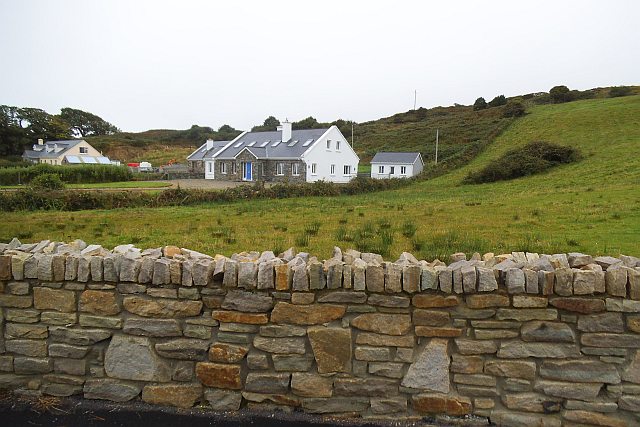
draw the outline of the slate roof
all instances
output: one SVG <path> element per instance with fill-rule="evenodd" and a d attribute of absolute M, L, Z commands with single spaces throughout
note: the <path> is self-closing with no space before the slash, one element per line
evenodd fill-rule
<path fill-rule="evenodd" d="M 87 141 L 75 139 L 77 140 L 48 141 L 45 142 L 42 146 L 38 145 L 34 145 L 34 147 L 43 147 L 42 150 L 25 150 L 23 157 L 31 159 L 42 159 L 57 158 L 71 148 L 77 145 L 81 142 L 85 142 Z M 53 149 L 54 145 L 57 147 L 57 150 L 47 152 L 47 148 Z"/>
<path fill-rule="evenodd" d="M 281 140 L 282 131 L 254 132 L 248 132 L 237 139 L 224 150 L 216 156 L 216 159 L 232 159 L 244 149 L 248 149 L 252 154 L 258 158 L 291 159 L 299 159 L 306 150 L 326 132 L 328 128 L 322 129 L 293 130 L 291 140 L 283 142 Z"/>
<path fill-rule="evenodd" d="M 420 155 L 420 153 L 416 152 L 378 152 L 371 161 L 371 163 L 385 163 L 408 164 L 413 164 Z"/>
<path fill-rule="evenodd" d="M 206 142 L 186 158 L 190 161 L 195 161 L 202 160 L 206 158 L 211 158 L 213 154 L 214 154 L 219 150 L 229 143 L 229 141 L 213 141 L 213 148 L 208 150 Z"/>

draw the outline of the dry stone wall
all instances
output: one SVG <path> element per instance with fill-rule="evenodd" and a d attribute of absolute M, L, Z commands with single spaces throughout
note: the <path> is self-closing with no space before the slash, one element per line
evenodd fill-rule
<path fill-rule="evenodd" d="M 333 258 L 322 261 L 292 249 L 277 257 L 271 252 L 210 256 L 171 246 L 143 251 L 127 244 L 109 250 L 82 242 L 23 244 L 16 240 L 0 246 L 0 387 L 24 394 L 63 396 L 73 395 L 123 402 L 138 399 L 154 404 L 190 407 L 200 403 L 218 411 L 233 411 L 244 407 L 296 409 L 315 414 L 403 418 L 434 416 L 473 417 L 504 426 L 550 426 L 573 425 L 624 426 L 640 425 L 640 259 L 632 257 L 594 257 L 578 253 L 547 255 L 520 253 L 466 257 L 455 253 L 449 263 L 420 261 L 406 252 L 395 262 L 385 262 L 380 255 L 335 249 Z"/>

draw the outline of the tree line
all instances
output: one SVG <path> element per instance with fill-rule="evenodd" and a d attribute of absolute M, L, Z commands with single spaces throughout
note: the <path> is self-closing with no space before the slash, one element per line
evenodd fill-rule
<path fill-rule="evenodd" d="M 12 156 L 21 155 L 24 149 L 39 139 L 50 140 L 63 140 L 78 137 L 85 137 L 95 135 L 109 135 L 120 132 L 117 127 L 94 114 L 77 109 L 65 107 L 61 109 L 60 114 L 50 114 L 43 109 L 35 108 L 0 105 L 0 156 Z"/>

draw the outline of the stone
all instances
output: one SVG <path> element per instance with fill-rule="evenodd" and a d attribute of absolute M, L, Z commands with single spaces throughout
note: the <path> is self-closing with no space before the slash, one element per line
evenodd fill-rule
<path fill-rule="evenodd" d="M 468 307 L 474 309 L 478 309 L 498 307 L 510 307 L 510 301 L 508 295 L 490 294 L 485 294 L 483 295 L 471 295 L 466 297 L 465 301 Z"/>
<path fill-rule="evenodd" d="M 453 270 L 448 267 L 436 267 L 436 271 L 438 276 L 439 287 L 442 292 L 449 293 L 453 292 Z"/>
<path fill-rule="evenodd" d="M 315 294 L 313 293 L 301 292 L 295 292 L 291 294 L 290 293 L 291 298 L 291 302 L 292 304 L 301 305 L 306 305 L 311 304 L 313 303 L 315 299 Z"/>
<path fill-rule="evenodd" d="M 342 287 L 343 273 L 344 268 L 341 260 L 334 259 L 330 260 L 327 260 L 324 265 L 326 281 L 328 289 L 337 289 Z"/>
<path fill-rule="evenodd" d="M 519 427 L 529 427 L 533 426 L 540 427 L 560 427 L 562 423 L 560 419 L 550 416 L 538 415 L 506 411 L 491 411 L 491 422 L 498 426 Z"/>
<path fill-rule="evenodd" d="M 307 270 L 309 278 L 309 289 L 315 290 L 324 289 L 326 286 L 326 279 L 322 263 L 315 261 L 311 261 L 307 266 Z"/>
<path fill-rule="evenodd" d="M 225 259 L 224 267 L 223 280 L 223 287 L 236 287 L 238 280 L 238 262 L 234 260 L 229 259 Z M 195 270 L 197 264 L 193 266 Z M 209 266 L 210 269 L 210 263 Z"/>
<path fill-rule="evenodd" d="M 214 343 L 209 349 L 209 360 L 213 362 L 232 363 L 237 363 L 243 360 L 248 352 L 248 347 L 235 345 L 224 343 Z"/>
<path fill-rule="evenodd" d="M 16 356 L 14 359 L 14 372 L 17 374 L 41 374 L 51 372 L 53 369 L 53 360 L 49 358 L 45 358 L 23 357 Z"/>
<path fill-rule="evenodd" d="M 88 290 L 81 293 L 79 304 L 79 310 L 81 311 L 99 315 L 106 315 L 106 316 L 118 314 L 121 310 L 118 304 L 115 293 L 106 291 Z"/>
<path fill-rule="evenodd" d="M 402 292 L 402 276 L 403 266 L 399 264 L 393 263 L 385 263 L 384 268 L 385 292 L 390 293 Z"/>
<path fill-rule="evenodd" d="M 475 266 L 471 265 L 466 265 L 460 268 L 460 272 L 462 280 L 462 286 L 465 293 L 472 293 L 476 292 L 477 275 Z"/>
<path fill-rule="evenodd" d="M 451 363 L 450 367 L 450 371 L 455 373 L 472 374 L 483 373 L 483 366 L 484 362 L 481 356 L 464 356 L 457 354 L 453 354 Z"/>
<path fill-rule="evenodd" d="M 483 340 L 504 339 L 515 338 L 519 336 L 519 332 L 517 331 L 506 329 L 494 329 L 496 330 L 488 329 L 477 329 L 474 333 L 476 339 Z"/>
<path fill-rule="evenodd" d="M 394 378 L 398 379 L 403 377 L 403 369 L 404 365 L 403 363 L 385 362 L 370 362 L 368 365 L 368 370 L 370 374 L 390 378 Z"/>
<path fill-rule="evenodd" d="M 548 299 L 545 297 L 539 297 L 519 295 L 515 295 L 513 298 L 513 307 L 518 308 L 543 308 L 547 307 L 548 303 Z"/>
<path fill-rule="evenodd" d="M 504 321 L 482 320 L 474 320 L 470 322 L 474 328 L 481 329 L 520 329 L 522 323 L 517 321 Z"/>
<path fill-rule="evenodd" d="M 370 292 L 385 292 L 385 279 L 384 268 L 380 265 L 376 265 L 368 264 L 366 267 L 366 289 Z"/>
<path fill-rule="evenodd" d="M 10 294 L 15 295 L 29 295 L 30 289 L 29 283 L 27 282 L 13 282 L 7 284 L 7 289 Z"/>
<path fill-rule="evenodd" d="M 505 280 L 507 288 L 509 294 L 525 293 L 525 274 L 521 269 L 517 268 L 510 268 L 505 271 Z"/>
<path fill-rule="evenodd" d="M 402 267 L 402 290 L 408 293 L 414 293 L 420 291 L 421 282 L 421 278 L 422 268 L 418 265 L 406 265 Z"/>
<path fill-rule="evenodd" d="M 309 291 L 309 277 L 306 264 L 302 262 L 303 263 L 291 266 L 291 272 L 292 278 L 291 289 L 298 291 Z"/>
<path fill-rule="evenodd" d="M 142 391 L 142 400 L 148 403 L 160 405 L 176 406 L 182 408 L 190 408 L 202 397 L 203 389 L 200 384 L 171 384 L 155 385 L 147 384 Z"/>
<path fill-rule="evenodd" d="M 546 361 L 541 365 L 540 372 L 540 377 L 549 378 L 555 380 L 584 383 L 582 382 L 618 384 L 621 380 L 617 370 L 615 366 L 597 361 L 587 360 L 576 360 L 574 361 Z"/>
<path fill-rule="evenodd" d="M 496 279 L 495 274 L 491 268 L 476 266 L 476 271 L 478 286 L 478 292 L 489 292 L 494 291 L 498 289 L 498 284 Z"/>
<path fill-rule="evenodd" d="M 266 325 L 260 327 L 260 335 L 267 337 L 286 337 L 305 336 L 307 332 L 306 328 L 298 326 L 290 325 Z"/>
<path fill-rule="evenodd" d="M 152 348 L 150 340 L 146 337 L 114 336 L 111 341 L 105 355 L 104 365 L 106 374 L 110 377 L 120 379 L 142 381 L 158 381 L 162 382 L 171 380 L 171 373 L 170 366 L 156 355 Z"/>
<path fill-rule="evenodd" d="M 522 340 L 529 342 L 561 342 L 574 343 L 576 339 L 573 330 L 565 323 L 542 321 L 533 321 L 524 324 L 521 329 Z"/>
<path fill-rule="evenodd" d="M 619 398 L 618 403 L 620 409 L 629 411 L 637 413 L 640 412 L 640 396 L 634 396 L 626 395 Z"/>
<path fill-rule="evenodd" d="M 99 282 L 103 281 L 103 258 L 100 256 L 89 256 L 89 264 L 91 273 L 91 277 L 94 282 Z"/>
<path fill-rule="evenodd" d="M 526 358 L 530 357 L 545 358 L 559 358 L 580 357 L 580 350 L 575 345 L 558 343 L 538 343 L 514 341 L 503 342 L 498 350 L 497 355 L 500 358 Z"/>
<path fill-rule="evenodd" d="M 76 346 L 65 344 L 61 344 L 51 343 L 48 348 L 49 356 L 54 357 L 59 357 L 77 359 L 81 359 L 85 357 L 89 352 L 91 348 L 87 346 Z"/>
<path fill-rule="evenodd" d="M 258 265 L 257 284 L 257 289 L 272 289 L 275 287 L 276 271 L 274 267 L 279 266 L 274 262 L 268 261 L 270 262 L 262 262 Z"/>
<path fill-rule="evenodd" d="M 88 328 L 97 328 L 118 329 L 122 329 L 122 319 L 118 317 L 93 316 L 89 314 L 80 314 L 80 326 Z"/>
<path fill-rule="evenodd" d="M 595 412 L 578 410 L 564 411 L 563 418 L 566 420 L 572 422 L 590 425 L 613 427 L 626 427 L 630 424 L 623 420 Z"/>
<path fill-rule="evenodd" d="M 367 264 L 361 259 L 358 258 L 353 260 L 352 269 L 353 289 L 357 291 L 362 291 L 366 289 L 366 270 Z"/>
<path fill-rule="evenodd" d="M 518 394 L 506 394 L 502 396 L 502 402 L 508 409 L 530 412 L 545 413 L 545 414 L 557 412 L 561 411 L 562 400 L 558 398 L 546 396 L 535 393 L 522 393 Z"/>
<path fill-rule="evenodd" d="M 421 279 L 420 286 L 421 290 L 438 290 L 438 277 L 435 268 L 428 266 L 421 266 Z"/>
<path fill-rule="evenodd" d="M 153 337 L 176 337 L 182 335 L 182 329 L 176 319 L 145 319 L 127 318 L 124 323 L 124 332 L 131 335 L 139 335 Z"/>
<path fill-rule="evenodd" d="M 450 391 L 449 376 L 449 369 L 450 361 L 447 348 L 448 344 L 447 340 L 439 339 L 432 339 L 422 350 L 417 357 L 416 361 L 409 366 L 408 370 L 401 383 L 403 387 L 447 393 Z"/>
<path fill-rule="evenodd" d="M 627 297 L 627 270 L 624 268 L 617 265 L 612 267 L 611 267 L 605 272 L 605 276 L 606 292 L 611 296 Z"/>
<path fill-rule="evenodd" d="M 597 272 L 589 270 L 577 270 L 574 272 L 573 283 L 573 291 L 574 295 L 589 295 L 594 293 L 596 288 L 597 276 Z"/>
<path fill-rule="evenodd" d="M 359 346 L 355 348 L 355 360 L 372 361 L 389 361 L 391 358 L 391 352 L 389 348 L 385 347 L 369 347 Z"/>
<path fill-rule="evenodd" d="M 459 306 L 454 309 L 449 311 L 453 318 L 460 319 L 486 319 L 492 317 L 496 314 L 496 309 L 470 309 L 464 306 Z"/>
<path fill-rule="evenodd" d="M 606 298 L 606 310 L 609 311 L 619 312 L 634 313 L 640 313 L 640 301 L 635 301 L 626 299 L 622 299 Z"/>
<path fill-rule="evenodd" d="M 47 357 L 47 345 L 46 341 L 42 340 L 16 340 L 6 340 L 5 345 L 6 352 L 13 353 L 17 355 L 21 355 L 33 357 Z"/>
<path fill-rule="evenodd" d="M 369 397 L 384 397 L 398 394 L 398 389 L 397 382 L 394 380 L 379 378 L 334 378 L 334 392 L 336 396 Z"/>
<path fill-rule="evenodd" d="M 451 327 L 437 327 L 419 326 L 415 326 L 415 332 L 416 336 L 423 337 L 444 337 L 442 338 L 451 337 L 458 337 L 462 335 L 462 329 Z"/>
<path fill-rule="evenodd" d="M 618 409 L 618 405 L 614 402 L 606 402 L 598 401 L 590 402 L 575 400 L 567 400 L 564 405 L 566 409 L 574 409 L 592 411 L 605 413 L 616 412 Z"/>
<path fill-rule="evenodd" d="M 587 383 L 578 384 L 570 382 L 562 382 L 541 380 L 536 382 L 534 389 L 550 396 L 568 399 L 576 399 L 586 401 L 594 401 L 599 394 L 602 384 Z"/>
<path fill-rule="evenodd" d="M 124 306 L 126 310 L 134 314 L 144 317 L 173 318 L 178 318 L 196 316 L 200 314 L 203 305 L 202 301 L 160 299 L 162 300 L 152 300 L 137 296 L 126 296 L 124 299 Z"/>
<path fill-rule="evenodd" d="M 270 296 L 266 295 L 257 294 L 253 292 L 247 292 L 239 290 L 232 290 L 234 289 L 228 291 L 222 304 L 223 309 L 254 313 L 269 312 L 273 307 L 273 300 Z"/>
<path fill-rule="evenodd" d="M 362 304 L 367 302 L 367 294 L 363 292 L 355 292 L 337 291 L 319 297 L 318 300 L 319 303 L 337 303 L 358 304 Z M 314 294 L 301 294 L 304 295 L 309 295 L 313 298 Z M 313 302 L 313 299 L 310 301 Z M 296 294 L 292 294 L 292 296 Z"/>
<path fill-rule="evenodd" d="M 624 333 L 624 322 L 621 314 L 617 313 L 603 313 L 599 314 L 584 316 L 579 316 L 577 326 L 578 330 L 585 332 L 605 332 Z"/>
<path fill-rule="evenodd" d="M 640 351 L 636 351 L 631 362 L 623 372 L 622 375 L 622 380 L 629 382 L 635 383 L 636 384 L 640 384 Z"/>
<path fill-rule="evenodd" d="M 228 390 L 216 389 L 207 389 L 204 393 L 205 400 L 209 403 L 212 409 L 216 411 L 236 411 L 240 409 L 242 398 L 242 393 Z"/>
<path fill-rule="evenodd" d="M 435 326 L 433 327 L 449 325 L 451 321 L 449 313 L 446 311 L 431 310 L 417 309 L 413 309 L 413 325 L 422 326 Z"/>
<path fill-rule="evenodd" d="M 184 328 L 183 333 L 185 337 L 187 337 L 207 340 L 212 337 L 212 331 L 211 327 L 207 326 L 186 324 Z"/>
<path fill-rule="evenodd" d="M 33 339 L 37 340 L 46 339 L 48 336 L 48 330 L 46 326 L 41 325 L 23 324 L 11 323 L 7 323 L 5 327 L 4 338 L 9 339 Z"/>
<path fill-rule="evenodd" d="M 248 289 L 253 289 L 257 287 L 258 264 L 254 262 L 251 261 L 247 262 L 240 262 L 237 264 L 238 268 L 238 287 Z"/>
<path fill-rule="evenodd" d="M 554 309 L 498 309 L 496 316 L 496 320 L 511 320 L 520 321 L 543 320 L 558 320 L 558 312 Z"/>
<path fill-rule="evenodd" d="M 415 411 L 421 414 L 446 414 L 452 416 L 461 416 L 470 414 L 472 409 L 471 400 L 465 397 L 459 397 L 435 394 L 420 394 L 412 396 L 412 406 Z"/>
<path fill-rule="evenodd" d="M 230 311 L 219 311 L 217 310 L 212 312 L 212 318 L 221 322 L 230 323 L 249 324 L 256 325 L 267 324 L 269 319 L 267 314 L 263 313 L 245 313 Z"/>
<path fill-rule="evenodd" d="M 406 335 L 410 330 L 412 325 L 410 316 L 401 314 L 366 313 L 353 318 L 351 322 L 352 326 L 359 329 L 388 335 Z"/>
<path fill-rule="evenodd" d="M 247 354 L 247 365 L 249 369 L 260 370 L 264 370 L 269 369 L 269 359 L 266 354 L 252 353 Z"/>
<path fill-rule="evenodd" d="M 58 359 L 54 359 L 54 371 L 59 374 L 73 375 L 81 377 L 86 375 L 87 371 L 87 360 Z"/>
<path fill-rule="evenodd" d="M 485 363 L 484 372 L 491 375 L 509 378 L 519 378 L 533 381 L 536 377 L 536 366 L 535 362 L 521 361 L 503 361 L 497 360 L 495 361 L 488 361 Z"/>
<path fill-rule="evenodd" d="M 76 394 L 82 393 L 82 385 L 76 385 L 56 383 L 46 383 L 42 385 L 41 390 L 43 394 L 52 396 L 61 397 L 67 397 Z"/>
<path fill-rule="evenodd" d="M 121 282 L 136 282 L 141 268 L 141 259 L 135 259 L 125 256 L 121 258 L 120 265 L 120 269 L 119 278 Z"/>
<path fill-rule="evenodd" d="M 238 390 L 242 389 L 242 381 L 240 375 L 240 365 L 221 364 L 206 362 L 196 363 L 196 376 L 200 382 L 207 387 L 211 387 L 227 389 Z"/>
<path fill-rule="evenodd" d="M 91 345 L 105 340 L 111 337 L 112 331 L 101 329 L 71 329 L 64 327 L 49 327 L 49 332 L 50 338 L 54 341 L 65 343 L 72 345 Z"/>
<path fill-rule="evenodd" d="M 393 336 L 377 334 L 366 332 L 360 332 L 356 337 L 356 344 L 364 345 L 379 346 L 404 347 L 414 347 L 415 339 L 413 335 L 399 336 Z"/>
<path fill-rule="evenodd" d="M 296 337 L 294 338 L 269 338 L 258 336 L 254 338 L 253 344 L 255 348 L 271 353 L 282 354 L 305 354 L 305 339 Z"/>
<path fill-rule="evenodd" d="M 318 373 L 322 374 L 338 372 L 351 372 L 352 346 L 351 329 L 347 328 L 331 328 L 319 326 L 317 327 L 310 327 L 307 332 L 309 339 L 317 365 Z"/>
<path fill-rule="evenodd" d="M 554 298 L 549 301 L 551 305 L 557 308 L 584 314 L 590 314 L 605 311 L 605 303 L 602 299 L 594 298 L 580 298 L 575 297 L 571 298 Z"/>
<path fill-rule="evenodd" d="M 480 341 L 463 338 L 460 338 L 455 340 L 457 348 L 459 353 L 465 355 L 488 354 L 492 354 L 496 353 L 497 349 L 497 344 L 493 341 Z"/>
<path fill-rule="evenodd" d="M 389 308 L 405 308 L 409 307 L 410 302 L 409 298 L 404 297 L 400 296 L 393 296 L 374 294 L 369 296 L 367 300 L 368 304 L 375 306 L 379 306 Z"/>
<path fill-rule="evenodd" d="M 275 323 L 286 323 L 302 325 L 314 325 L 326 323 L 343 317 L 346 311 L 344 306 L 326 304 L 320 305 L 311 305 L 307 306 L 295 305 L 284 302 L 277 302 L 271 314 L 271 321 Z"/>
<path fill-rule="evenodd" d="M 369 408 L 369 399 L 359 398 L 342 398 L 307 398 L 302 400 L 302 407 L 306 413 L 317 414 L 328 414 L 351 413 L 359 413 Z"/>
<path fill-rule="evenodd" d="M 166 358 L 184 360 L 202 360 L 207 353 L 209 345 L 206 340 L 183 338 L 180 338 L 169 341 L 155 344 L 155 349 L 158 354 L 159 355 Z"/>
<path fill-rule="evenodd" d="M 573 268 L 577 268 L 588 265 L 593 263 L 594 261 L 592 256 L 580 253 L 574 253 L 568 253 L 567 255 L 569 266 Z"/>
<path fill-rule="evenodd" d="M 581 344 L 586 346 L 599 347 L 603 347 L 605 348 L 610 347 L 633 348 L 640 348 L 640 336 L 632 334 L 621 334 L 599 333 L 583 333 L 581 339 Z"/>
<path fill-rule="evenodd" d="M 460 301 L 457 296 L 445 296 L 433 295 L 421 294 L 413 296 L 411 302 L 414 307 L 421 308 L 441 308 L 454 307 L 458 305 Z"/>
<path fill-rule="evenodd" d="M 74 312 L 76 309 L 76 300 L 74 291 L 59 290 L 42 287 L 34 287 L 33 290 L 34 298 L 33 296 L 34 308 L 42 310 L 50 310 L 48 309 L 64 312 Z"/>
<path fill-rule="evenodd" d="M 279 373 L 259 373 L 251 372 L 247 375 L 244 389 L 246 391 L 262 393 L 286 393 L 288 390 L 291 374 Z"/>
<path fill-rule="evenodd" d="M 285 355 L 273 354 L 271 357 L 275 371 L 280 372 L 306 372 L 310 370 L 314 361 L 314 357 L 307 355 Z"/>

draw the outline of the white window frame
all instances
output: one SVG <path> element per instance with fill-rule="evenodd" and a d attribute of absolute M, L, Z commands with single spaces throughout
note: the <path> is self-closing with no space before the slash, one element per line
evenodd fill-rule
<path fill-rule="evenodd" d="M 401 166 L 400 169 L 400 174 L 402 175 L 406 175 L 407 173 L 407 167 L 405 166 Z"/>
<path fill-rule="evenodd" d="M 79 153 L 82 154 L 88 154 L 88 147 L 84 147 L 82 146 L 80 147 L 79 148 Z"/>
<path fill-rule="evenodd" d="M 231 165 L 231 174 L 236 174 L 237 172 L 237 166 L 236 162 L 232 162 Z"/>
<path fill-rule="evenodd" d="M 343 174 L 344 176 L 348 176 L 351 175 L 351 165 L 344 165 L 343 168 Z"/>
<path fill-rule="evenodd" d="M 280 162 L 276 163 L 276 175 L 279 176 L 283 176 L 284 174 L 284 164 L 283 162 Z"/>
<path fill-rule="evenodd" d="M 331 175 L 335 175 L 335 164 L 331 164 L 330 169 L 330 173 Z"/>
<path fill-rule="evenodd" d="M 316 175 L 317 173 L 317 163 L 312 163 L 311 166 L 311 173 L 312 175 Z"/>
<path fill-rule="evenodd" d="M 327 140 L 326 143 L 326 149 L 329 150 L 331 149 L 331 140 Z"/>
<path fill-rule="evenodd" d="M 340 151 L 340 141 L 336 141 L 336 151 Z"/>
<path fill-rule="evenodd" d="M 379 166 L 378 167 L 378 173 L 380 174 L 384 174 L 384 167 L 385 166 L 381 165 Z"/>
<path fill-rule="evenodd" d="M 390 166 L 390 170 L 389 174 L 391 175 L 395 174 L 395 166 Z"/>
<path fill-rule="evenodd" d="M 212 162 L 206 162 L 207 164 L 208 173 L 211 173 L 212 171 Z"/>
<path fill-rule="evenodd" d="M 299 163 L 292 163 L 292 176 L 298 176 L 300 175 L 299 168 Z"/>
<path fill-rule="evenodd" d="M 220 165 L 220 173 L 223 174 L 227 174 L 227 163 L 225 162 L 221 162 Z"/>

